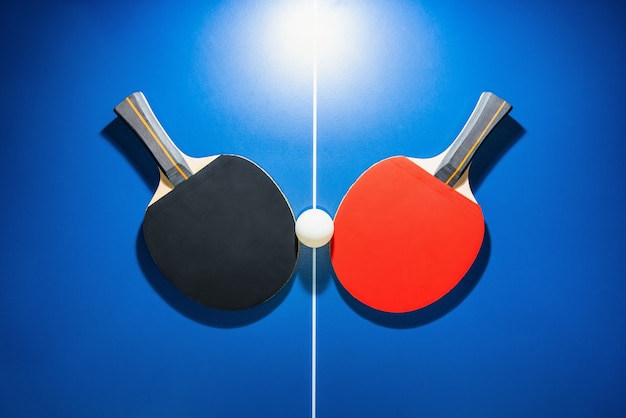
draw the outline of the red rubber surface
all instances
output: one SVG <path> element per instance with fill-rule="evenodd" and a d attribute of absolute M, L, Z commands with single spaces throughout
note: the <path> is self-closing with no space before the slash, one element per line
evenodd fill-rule
<path fill-rule="evenodd" d="M 336 275 L 347 291 L 359 301 L 377 310 L 394 313 L 414 311 L 435 302 L 446 294 L 461 280 L 473 263 L 480 249 L 484 233 L 484 219 L 479 206 L 425 171 L 405 157 L 394 157 L 379 162 L 362 175 L 345 196 L 337 212 L 334 223 L 335 230 L 331 245 L 331 258 Z"/>

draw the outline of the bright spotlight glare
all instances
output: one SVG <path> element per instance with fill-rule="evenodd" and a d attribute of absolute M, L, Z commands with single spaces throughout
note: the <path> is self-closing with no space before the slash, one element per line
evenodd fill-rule
<path fill-rule="evenodd" d="M 319 109 L 324 115 L 324 128 L 331 126 L 329 117 L 338 117 L 344 120 L 361 120 L 358 130 L 366 123 L 384 119 L 370 117 L 383 114 L 400 120 L 411 118 L 428 104 L 428 97 L 438 93 L 440 64 L 437 48 L 437 32 L 419 5 L 412 2 L 380 2 L 357 0 L 234 0 L 216 9 L 201 35 L 202 52 L 198 66 L 201 83 L 208 95 L 213 111 L 230 124 L 234 117 L 274 131 L 290 120 L 301 125 L 310 114 L 314 78 L 319 86 Z"/>
<path fill-rule="evenodd" d="M 340 73 L 344 67 L 350 65 L 350 60 L 354 60 L 358 54 L 363 53 L 362 43 L 358 39 L 364 40 L 367 39 L 366 33 L 359 24 L 359 10 L 353 7 L 350 11 L 345 4 L 339 3 L 333 5 L 327 2 L 320 2 L 318 9 L 318 17 L 317 21 L 316 32 L 318 63 L 332 73 Z"/>
<path fill-rule="evenodd" d="M 268 57 L 275 71 L 283 72 L 287 70 L 294 71 L 307 71 L 311 73 L 315 58 L 321 71 L 329 75 L 336 77 L 360 49 L 357 41 L 359 29 L 357 23 L 358 14 L 353 6 L 350 11 L 344 2 L 317 0 L 317 13 L 313 1 L 289 2 L 283 3 L 269 11 L 267 15 L 267 27 L 265 44 Z"/>
<path fill-rule="evenodd" d="M 296 3 L 300 7 L 285 7 L 280 10 L 274 10 L 275 16 L 272 20 L 270 12 L 267 24 L 268 26 L 266 43 L 268 48 L 267 52 L 275 65 L 294 65 L 298 67 L 308 65 L 312 62 L 314 43 L 314 15 L 312 7 L 308 8 L 303 6 L 302 4 Z"/>

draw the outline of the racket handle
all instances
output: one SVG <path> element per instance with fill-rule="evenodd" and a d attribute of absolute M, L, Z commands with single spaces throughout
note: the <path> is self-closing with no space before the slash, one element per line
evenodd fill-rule
<path fill-rule="evenodd" d="M 477 104 L 465 125 L 455 140 L 436 171 L 434 176 L 448 185 L 453 187 L 462 175 L 469 165 L 478 149 L 485 139 L 493 129 L 512 108 L 510 104 L 492 93 L 484 92 L 480 97 Z"/>
<path fill-rule="evenodd" d="M 144 95 L 140 91 L 132 94 L 114 108 L 115 113 L 132 129 L 143 142 L 151 153 L 163 172 L 175 187 L 187 179 L 193 174 L 182 154 L 162 127 L 149 105 Z"/>

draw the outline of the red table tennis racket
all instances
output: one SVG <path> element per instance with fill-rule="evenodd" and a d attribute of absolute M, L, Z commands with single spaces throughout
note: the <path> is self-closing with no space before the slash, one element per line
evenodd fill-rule
<path fill-rule="evenodd" d="M 465 126 L 449 148 L 438 156 L 428 159 L 420 159 L 397 156 L 380 161 L 363 173 L 351 187 L 338 208 L 334 222 L 334 233 L 331 243 L 331 260 L 338 280 L 353 297 L 371 308 L 390 313 L 404 313 L 422 308 L 438 300 L 451 290 L 466 274 L 479 252 L 484 237 L 484 221 L 482 212 L 471 191 L 468 178 L 468 167 L 475 153 L 485 138 L 511 108 L 509 104 L 492 93 L 483 93 Z"/>
<path fill-rule="evenodd" d="M 252 162 L 239 156 L 225 155 L 196 158 L 185 155 L 177 148 L 158 121 L 143 94 L 139 92 L 131 95 L 115 107 L 115 112 L 142 140 L 160 167 L 160 181 L 156 191 L 146 210 L 143 223 L 143 234 L 150 253 L 162 273 L 177 288 L 192 299 L 211 308 L 226 310 L 237 310 L 251 307 L 270 299 L 288 282 L 295 268 L 299 247 L 295 232 L 294 215 L 284 195 L 268 174 Z"/>

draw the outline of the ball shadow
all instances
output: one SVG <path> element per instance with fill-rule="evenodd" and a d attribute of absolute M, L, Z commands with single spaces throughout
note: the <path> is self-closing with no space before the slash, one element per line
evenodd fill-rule
<path fill-rule="evenodd" d="M 330 254 L 329 245 L 327 244 L 315 250 L 316 256 L 316 284 L 317 294 L 324 292 L 331 282 L 333 276 L 333 272 L 330 260 Z M 301 244 L 300 249 L 299 260 L 297 268 L 297 273 L 299 277 L 299 281 L 307 293 L 311 295 L 313 291 L 313 249 L 312 249 Z"/>

